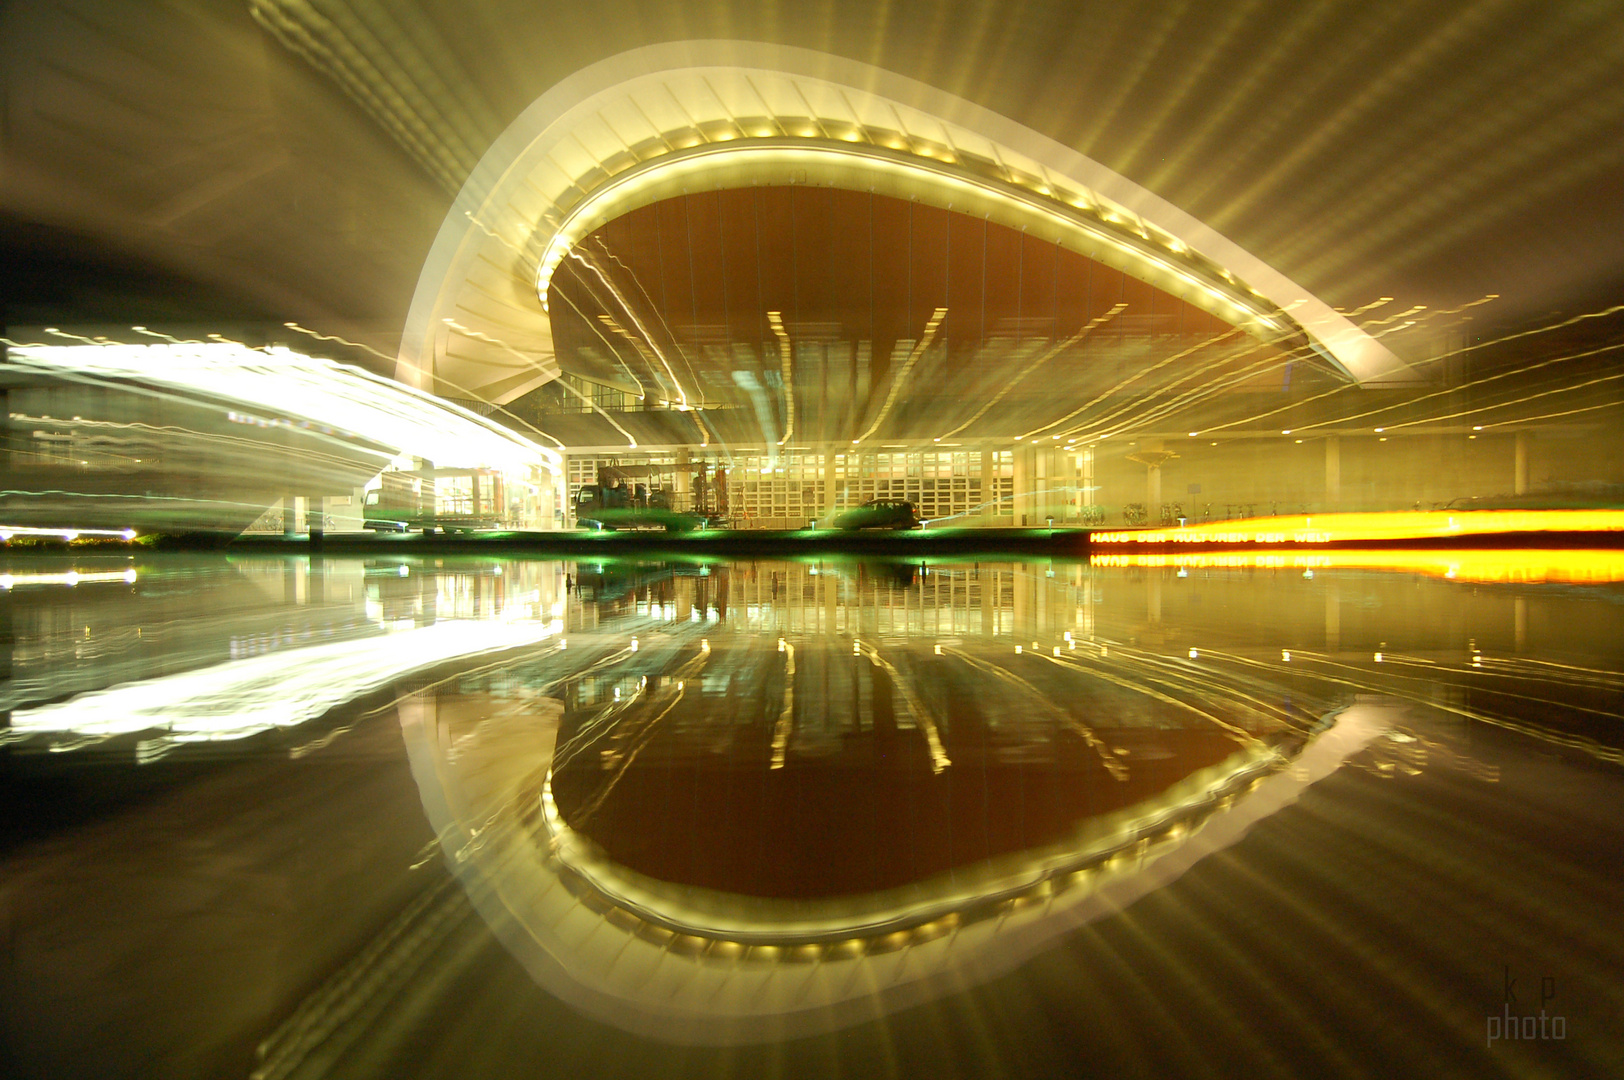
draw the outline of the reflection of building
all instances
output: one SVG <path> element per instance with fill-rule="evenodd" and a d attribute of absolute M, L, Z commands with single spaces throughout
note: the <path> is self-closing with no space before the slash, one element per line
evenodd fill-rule
<path fill-rule="evenodd" d="M 90 751 L 148 762 L 185 747 L 227 747 L 265 733 L 295 729 L 403 676 L 450 660 L 544 641 L 560 630 L 557 599 L 562 573 L 557 564 L 450 560 L 450 566 L 416 562 L 248 558 L 225 562 L 160 558 L 31 558 L 0 566 L 0 698 L 1 744 L 19 743 L 54 758 L 69 751 Z M 251 754 L 251 744 L 232 751 Z"/>
<path fill-rule="evenodd" d="M 1158 795 L 1192 773 L 1216 765 L 1237 749 L 1231 732 L 1145 709 L 1135 693 L 1070 672 L 1024 669 L 1032 684 L 1026 698 L 955 656 L 916 650 L 882 650 L 887 669 L 839 641 L 814 638 L 795 645 L 793 675 L 748 649 L 713 643 L 704 665 L 669 709 L 657 703 L 676 686 L 672 663 L 645 665 L 638 658 L 564 685 L 559 742 L 572 748 L 566 760 L 554 761 L 551 791 L 561 819 L 620 866 L 665 882 L 788 900 L 883 892 L 950 874 L 972 874 L 990 861 L 1061 842 L 1085 819 L 1111 814 Z M 1259 737 L 1268 737 L 1271 720 L 1211 706 Z M 934 770 L 926 726 L 934 725 L 952 768 Z M 605 714 L 639 696 L 650 704 L 628 711 L 605 733 Z M 794 717 L 781 712 L 788 692 Z"/>
<path fill-rule="evenodd" d="M 824 772 L 833 804 L 808 772 L 774 772 L 766 739 L 775 724 L 689 703 L 708 679 L 706 649 L 666 657 L 673 678 L 628 680 L 605 697 L 575 695 L 570 671 L 606 686 L 611 666 L 643 657 L 643 649 L 583 654 L 502 673 L 502 700 L 523 702 L 501 728 L 483 722 L 490 709 L 477 679 L 401 703 L 402 724 L 426 807 L 463 886 L 508 948 L 548 990 L 593 1016 L 626 1029 L 680 1042 L 743 1043 L 763 1038 L 767 1018 L 776 1037 L 841 1027 L 1000 974 L 1059 933 L 1118 908 L 1227 844 L 1337 766 L 1390 722 L 1381 706 L 1360 706 L 1304 731 L 1310 741 L 1213 749 L 1217 764 L 1200 750 L 1180 763 L 1146 754 L 1158 791 L 1127 806 L 1010 831 L 992 828 L 985 806 L 939 806 L 918 785 L 938 782 L 929 768 L 851 775 L 845 758 L 812 752 L 810 768 Z M 1083 782 L 1059 759 L 996 753 L 983 761 L 970 754 L 947 770 L 986 768 L 1034 780 L 1048 768 L 1061 789 Z M 619 787 L 665 784 L 663 820 L 608 821 Z M 765 785 L 778 785 L 799 805 L 783 821 L 744 821 L 738 813 Z M 949 829 L 967 827 L 957 850 L 972 857 L 954 872 L 930 872 L 955 859 Z M 774 677 L 757 666 L 745 679 L 771 696 Z M 581 710 L 566 720 L 552 694 L 560 688 Z M 852 797 L 853 785 L 886 785 L 893 787 Z M 1006 825 L 1019 815 L 1014 804 L 995 811 Z M 844 850 L 820 853 L 819 840 L 840 843 Z M 609 846 L 589 838 L 601 826 Z M 749 745 L 748 761 L 728 752 Z"/>

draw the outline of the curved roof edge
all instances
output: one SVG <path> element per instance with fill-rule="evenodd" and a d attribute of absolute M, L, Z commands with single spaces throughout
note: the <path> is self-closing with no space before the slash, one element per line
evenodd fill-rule
<path fill-rule="evenodd" d="M 452 358 L 464 383 L 485 387 L 505 401 L 554 375 L 550 326 L 537 295 L 583 224 L 596 218 L 582 207 L 633 209 L 624 198 L 625 178 L 693 160 L 694 147 L 795 142 L 833 152 L 843 143 L 918 164 L 918 172 L 985 180 L 990 170 L 1028 206 L 1048 205 L 1149 251 L 1127 251 L 1142 272 L 1151 258 L 1244 313 L 1247 294 L 1260 301 L 1252 319 L 1274 327 L 1266 311 L 1280 313 L 1353 380 L 1363 384 L 1412 381 L 1414 370 L 1350 320 L 1210 227 L 1092 159 L 1000 114 L 918 81 L 864 63 L 799 47 L 721 40 L 676 42 L 638 48 L 595 62 L 563 80 L 527 107 L 489 147 L 459 193 L 424 263 L 403 334 L 396 375 L 417 385 Z M 1228 291 L 1205 268 L 1235 286 Z"/>

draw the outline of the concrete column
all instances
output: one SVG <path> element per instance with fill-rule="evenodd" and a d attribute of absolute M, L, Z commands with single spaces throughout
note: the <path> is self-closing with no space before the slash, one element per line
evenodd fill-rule
<path fill-rule="evenodd" d="M 1325 440 L 1325 487 L 1326 509 L 1333 510 L 1339 508 L 1341 500 L 1340 479 L 1340 439 L 1336 436 L 1331 436 Z"/>
<path fill-rule="evenodd" d="M 994 497 L 994 486 L 995 468 L 994 459 L 996 447 L 989 444 L 981 446 L 981 481 L 982 501 L 991 503 Z M 990 524 L 989 519 L 994 519 L 996 512 L 1000 508 L 995 502 L 984 510 L 982 524 Z"/>
<path fill-rule="evenodd" d="M 1146 507 L 1147 523 L 1159 524 L 1161 510 L 1162 494 L 1160 464 L 1147 466 Z M 1164 449 L 1163 440 L 1146 440 L 1141 442 L 1139 449 L 1143 451 L 1159 451 Z"/>
<path fill-rule="evenodd" d="M 1340 650 L 1340 591 L 1337 585 L 1331 584 L 1326 587 L 1325 612 L 1325 628 L 1326 650 L 1330 654 Z"/>
<path fill-rule="evenodd" d="M 307 500 L 306 519 L 307 532 L 312 546 L 318 546 L 323 542 L 325 530 L 324 517 L 324 496 L 312 496 Z"/>
<path fill-rule="evenodd" d="M 1514 455 L 1514 494 L 1526 494 L 1528 487 L 1528 459 L 1531 436 L 1528 431 L 1520 431 L 1515 434 Z"/>
<path fill-rule="evenodd" d="M 1031 524 L 1029 519 L 1033 512 L 1031 491 L 1032 487 L 1032 455 L 1029 445 L 1018 444 L 1014 447 L 1013 460 L 1014 501 L 1015 525 L 1020 526 Z"/>
<path fill-rule="evenodd" d="M 832 524 L 835 511 L 836 497 L 836 463 L 837 445 L 827 443 L 822 449 L 823 456 L 822 485 L 820 522 L 826 526 Z"/>
<path fill-rule="evenodd" d="M 1162 621 L 1162 571 L 1158 568 L 1148 568 L 1147 573 L 1147 621 L 1153 625 L 1159 625 Z"/>
<path fill-rule="evenodd" d="M 1016 636 L 1017 642 L 1021 644 L 1026 633 L 1028 611 L 1030 606 L 1027 601 L 1028 577 L 1020 570 L 1007 571 L 1012 574 L 1012 608 L 1007 629 Z"/>
<path fill-rule="evenodd" d="M 298 533 L 298 497 L 291 495 L 285 495 L 282 501 L 282 519 L 284 539 L 291 539 Z"/>
<path fill-rule="evenodd" d="M 13 672 L 15 645 L 15 633 L 12 610 L 12 590 L 8 589 L 0 593 L 0 680 L 9 680 L 13 678 Z M 0 732 L 10 727 L 10 710 L 0 711 Z"/>
<path fill-rule="evenodd" d="M 981 636 L 989 638 L 993 635 L 995 623 L 994 595 L 996 583 L 996 576 L 991 574 L 983 578 L 978 566 L 975 573 L 980 583 L 981 613 Z"/>
<path fill-rule="evenodd" d="M 837 633 L 838 615 L 838 580 L 826 570 L 820 570 L 819 583 L 818 588 L 821 592 L 824 603 L 824 621 L 823 634 L 831 637 Z"/>
<path fill-rule="evenodd" d="M 1052 457 L 1046 445 L 1032 449 L 1032 487 L 1034 494 L 1032 503 L 1033 525 L 1045 525 L 1048 517 L 1052 515 Z"/>
<path fill-rule="evenodd" d="M 1051 582 L 1047 575 L 1040 577 L 1033 573 L 1035 599 L 1034 610 L 1034 628 L 1035 636 L 1046 637 L 1051 625 L 1050 596 L 1052 589 Z"/>
<path fill-rule="evenodd" d="M 674 482 L 675 509 L 684 510 L 691 508 L 690 496 L 692 476 L 691 453 L 686 447 L 676 452 L 676 470 Z"/>

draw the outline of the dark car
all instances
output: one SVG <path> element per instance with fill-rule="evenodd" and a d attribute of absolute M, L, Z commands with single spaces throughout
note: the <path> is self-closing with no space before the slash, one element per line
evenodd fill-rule
<path fill-rule="evenodd" d="M 873 529 L 905 529 L 922 528 L 922 523 L 917 516 L 913 504 L 908 501 L 876 499 L 868 501 L 853 509 L 839 515 L 835 520 L 835 527 L 844 530 Z"/>

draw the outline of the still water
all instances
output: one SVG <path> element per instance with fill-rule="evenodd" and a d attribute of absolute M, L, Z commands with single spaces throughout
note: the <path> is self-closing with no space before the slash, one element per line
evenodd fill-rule
<path fill-rule="evenodd" d="M 1622 884 L 1624 560 L 1611 553 L 1518 553 L 1075 562 L 569 562 L 504 558 L 34 557 L 0 564 L 0 748 L 6 833 L 0 844 L 0 1074 L 50 1077 L 892 1076 L 1175 1075 L 1624 1075 Z"/>

